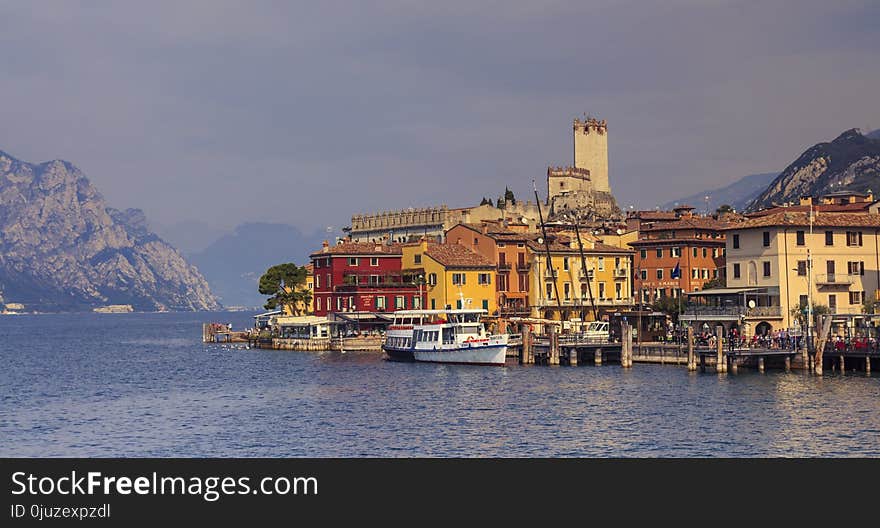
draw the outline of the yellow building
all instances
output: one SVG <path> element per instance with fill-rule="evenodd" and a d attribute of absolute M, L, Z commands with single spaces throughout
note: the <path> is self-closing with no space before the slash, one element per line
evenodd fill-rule
<path fill-rule="evenodd" d="M 730 225 L 727 231 L 726 245 L 727 287 L 691 295 L 693 302 L 702 301 L 702 305 L 694 307 L 693 319 L 705 313 L 724 305 L 724 313 L 714 319 L 729 325 L 743 326 L 746 334 L 764 334 L 797 326 L 795 314 L 811 301 L 813 305 L 827 307 L 830 313 L 856 319 L 862 318 L 863 306 L 880 299 L 880 215 L 871 213 L 814 212 L 811 223 L 809 212 L 778 212 Z M 812 274 L 807 263 L 812 260 Z"/>
<path fill-rule="evenodd" d="M 313 314 L 315 309 L 314 288 L 314 269 L 312 264 L 308 264 L 305 266 L 306 270 L 306 275 L 305 286 L 301 288 L 301 291 L 307 291 L 311 294 L 311 301 L 307 307 L 302 304 L 304 303 L 298 303 L 297 308 L 298 314 L 294 314 L 293 306 L 287 305 L 283 305 L 283 312 L 285 316 L 302 315 L 306 315 Z"/>
<path fill-rule="evenodd" d="M 532 263 L 530 275 L 529 304 L 533 309 L 532 316 L 558 320 L 594 320 L 598 314 L 600 320 L 609 313 L 632 306 L 632 269 L 631 262 L 634 251 L 604 244 L 589 238 L 583 238 L 583 259 L 577 240 L 563 236 L 548 234 L 549 249 L 553 272 L 547 267 L 547 248 L 541 238 L 530 241 L 527 245 L 532 256 Z M 584 271 L 583 261 L 587 265 Z"/>
<path fill-rule="evenodd" d="M 424 241 L 403 246 L 402 267 L 404 273 L 417 273 L 424 277 L 424 286 L 425 308 L 430 309 L 447 309 L 452 308 L 485 309 L 491 315 L 497 311 L 495 266 L 491 261 L 461 245 L 450 243 L 445 244 L 431 243 Z"/>

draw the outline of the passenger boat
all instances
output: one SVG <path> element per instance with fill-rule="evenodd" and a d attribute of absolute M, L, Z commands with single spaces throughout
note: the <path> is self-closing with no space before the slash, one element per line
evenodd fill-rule
<path fill-rule="evenodd" d="M 400 322 L 389 328 L 383 348 L 391 359 L 424 362 L 487 365 L 505 365 L 508 335 L 488 335 L 480 317 L 488 313 L 484 310 L 449 310 L 413 310 L 395 313 L 395 323 Z"/>

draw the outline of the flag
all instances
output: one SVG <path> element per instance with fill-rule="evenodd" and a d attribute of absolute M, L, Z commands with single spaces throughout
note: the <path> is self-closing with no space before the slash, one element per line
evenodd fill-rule
<path fill-rule="evenodd" d="M 672 271 L 670 276 L 672 279 L 681 278 L 680 262 L 678 262 Z"/>

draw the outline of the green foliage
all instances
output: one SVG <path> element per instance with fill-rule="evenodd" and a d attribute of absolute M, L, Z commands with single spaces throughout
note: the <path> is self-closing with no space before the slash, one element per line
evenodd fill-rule
<path fill-rule="evenodd" d="M 655 311 L 666 313 L 672 317 L 674 321 L 677 321 L 678 317 L 684 311 L 684 301 L 681 299 L 674 298 L 670 296 L 659 297 L 653 304 L 651 308 Z"/>
<path fill-rule="evenodd" d="M 483 197 L 480 203 L 480 205 L 487 205 L 494 206 L 493 202 L 492 200 L 485 197 Z"/>
<path fill-rule="evenodd" d="M 791 317 L 796 320 L 801 327 L 804 327 L 807 319 L 807 305 L 804 301 L 796 307 L 791 309 L 790 312 Z M 830 313 L 828 306 L 820 304 L 813 304 L 812 308 L 813 318 L 814 318 L 812 326 L 816 326 L 816 317 L 820 315 L 826 315 Z"/>
<path fill-rule="evenodd" d="M 726 287 L 726 279 L 720 273 L 719 276 L 705 283 L 704 284 L 703 289 L 724 288 Z"/>
<path fill-rule="evenodd" d="M 732 206 L 728 204 L 722 204 L 716 211 L 717 214 L 731 213 L 733 210 Z"/>
<path fill-rule="evenodd" d="M 285 306 L 291 307 L 292 314 L 298 315 L 302 313 L 298 306 L 308 306 L 311 302 L 312 297 L 311 292 L 303 289 L 306 282 L 306 267 L 298 267 L 295 263 L 285 263 L 270 267 L 259 279 L 259 293 L 270 296 L 264 307 L 270 310 Z"/>
<path fill-rule="evenodd" d="M 517 205 L 516 204 L 516 200 L 514 194 L 510 189 L 506 187 L 505 189 L 504 198 L 505 204 Z"/>

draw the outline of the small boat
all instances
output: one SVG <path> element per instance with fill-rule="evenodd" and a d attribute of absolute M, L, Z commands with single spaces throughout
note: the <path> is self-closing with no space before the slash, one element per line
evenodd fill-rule
<path fill-rule="evenodd" d="M 488 335 L 480 317 L 486 314 L 486 310 L 449 310 L 410 310 L 400 316 L 410 318 L 412 325 L 402 325 L 393 331 L 390 326 L 383 348 L 391 359 L 423 362 L 486 365 L 505 365 L 508 335 Z"/>

